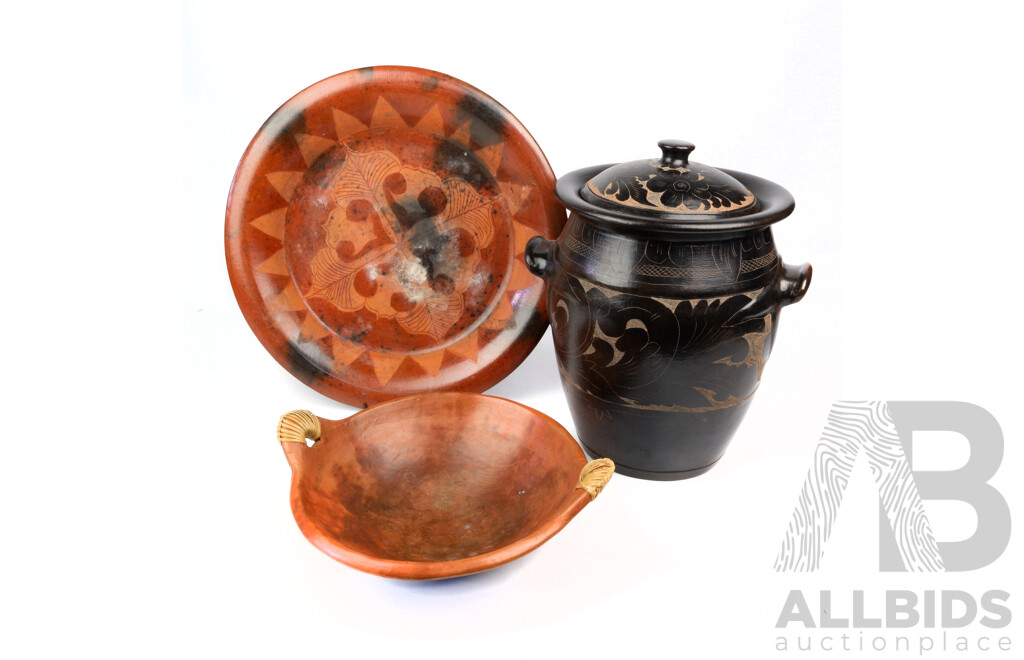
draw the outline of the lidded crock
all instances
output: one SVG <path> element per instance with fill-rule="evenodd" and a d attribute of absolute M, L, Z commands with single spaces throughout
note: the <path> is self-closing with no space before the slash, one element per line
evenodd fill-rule
<path fill-rule="evenodd" d="M 781 308 L 802 298 L 811 280 L 811 266 L 785 266 L 777 253 L 769 226 L 791 214 L 796 202 L 780 185 L 756 176 L 692 162 L 693 143 L 667 139 L 659 143 L 662 157 L 579 169 L 558 179 L 555 195 L 572 213 L 557 242 L 537 237 L 528 242 L 525 259 L 532 272 L 546 279 L 548 308 L 562 381 L 580 440 L 589 455 L 614 459 L 618 471 L 641 478 L 666 480 L 688 478 L 706 472 L 720 459 L 750 404 L 774 342 Z"/>

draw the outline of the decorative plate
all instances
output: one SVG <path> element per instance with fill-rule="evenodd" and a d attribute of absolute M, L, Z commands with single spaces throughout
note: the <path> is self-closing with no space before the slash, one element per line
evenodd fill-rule
<path fill-rule="evenodd" d="M 259 340 L 282 366 L 313 389 L 350 405 L 363 406 L 398 396 L 434 390 L 484 391 L 510 373 L 531 351 L 547 327 L 543 282 L 528 271 L 522 258 L 526 242 L 533 236 L 557 237 L 566 217 L 553 197 L 554 176 L 542 152 L 527 131 L 503 106 L 470 85 L 440 73 L 405 67 L 375 67 L 346 72 L 321 81 L 296 95 L 269 118 L 244 153 L 233 181 L 226 214 L 226 254 L 231 281 L 242 312 Z"/>

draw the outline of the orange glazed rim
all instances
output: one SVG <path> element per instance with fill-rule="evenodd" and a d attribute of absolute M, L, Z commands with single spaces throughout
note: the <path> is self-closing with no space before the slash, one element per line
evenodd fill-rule
<path fill-rule="evenodd" d="M 542 545 L 557 533 L 600 493 L 614 474 L 615 464 L 609 459 L 603 458 L 588 462 L 576 441 L 558 422 L 538 411 L 513 401 L 497 397 L 468 393 L 427 393 L 393 400 L 359 412 L 345 419 L 337 421 L 324 420 L 305 410 L 293 411 L 282 416 L 277 427 L 277 438 L 293 471 L 290 499 L 294 517 L 304 536 L 316 547 L 336 560 L 358 570 L 384 577 L 413 580 L 427 580 L 457 577 L 485 571 L 515 560 Z M 375 417 L 393 420 L 409 419 L 402 413 L 404 409 L 428 410 L 437 404 L 441 406 L 456 399 L 462 408 L 484 406 L 489 414 L 497 414 L 501 409 L 518 411 L 541 425 L 549 433 L 546 442 L 555 442 L 564 452 L 559 467 L 573 475 L 573 483 L 563 482 L 564 490 L 556 489 L 558 500 L 549 516 L 537 522 L 530 531 L 488 551 L 473 555 L 441 560 L 404 560 L 378 556 L 345 543 L 339 536 L 338 528 L 327 529 L 319 522 L 304 494 L 311 487 L 304 479 L 305 471 L 313 472 L 308 482 L 320 484 L 315 468 L 306 467 L 315 462 L 310 456 L 318 445 L 327 450 L 325 443 L 351 441 L 349 427 L 367 419 L 370 428 Z M 469 464 L 465 470 L 481 471 L 481 465 Z M 411 470 L 403 466 L 403 476 Z M 311 447 L 306 439 L 314 441 Z"/>
<path fill-rule="evenodd" d="M 533 349 L 548 325 L 543 282 L 527 270 L 523 256 L 526 242 L 535 235 L 557 238 L 566 216 L 554 196 L 555 175 L 533 137 L 509 111 L 481 91 L 453 77 L 419 68 L 387 66 L 358 69 L 333 76 L 304 89 L 272 114 L 250 143 L 238 165 L 228 198 L 225 232 L 227 265 L 234 294 L 250 328 L 274 359 L 299 380 L 332 399 L 362 407 L 396 397 L 431 391 L 484 391 L 512 372 Z"/>

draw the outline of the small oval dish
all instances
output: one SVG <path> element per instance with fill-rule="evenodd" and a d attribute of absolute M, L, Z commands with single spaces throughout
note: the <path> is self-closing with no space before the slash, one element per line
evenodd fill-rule
<path fill-rule="evenodd" d="M 385 577 L 420 580 L 456 577 L 490 569 L 529 553 L 555 535 L 601 491 L 615 470 L 608 458 L 587 462 L 581 448 L 564 428 L 544 414 L 505 399 L 469 393 L 432 393 L 396 399 L 367 409 L 341 421 L 323 420 L 306 411 L 295 411 L 282 416 L 276 433 L 292 470 L 291 505 L 295 519 L 308 540 L 331 557 L 354 568 Z"/>

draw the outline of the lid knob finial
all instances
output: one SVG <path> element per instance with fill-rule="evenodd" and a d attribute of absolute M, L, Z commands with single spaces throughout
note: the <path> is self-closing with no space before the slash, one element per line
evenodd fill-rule
<path fill-rule="evenodd" d="M 657 143 L 662 151 L 662 156 L 660 162 L 662 166 L 675 167 L 684 167 L 688 165 L 689 154 L 695 149 L 695 145 L 690 142 L 682 140 L 662 140 Z"/>

